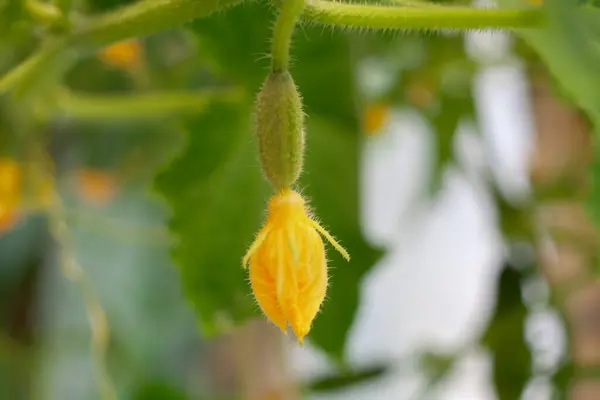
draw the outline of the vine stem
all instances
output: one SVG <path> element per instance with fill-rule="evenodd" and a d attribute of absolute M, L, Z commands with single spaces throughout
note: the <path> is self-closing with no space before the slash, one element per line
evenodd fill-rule
<path fill-rule="evenodd" d="M 128 6 L 121 7 L 114 11 L 89 18 L 84 18 L 73 22 L 72 28 L 68 34 L 42 44 L 40 48 L 0 78 L 0 94 L 10 91 L 18 91 L 27 94 L 33 91 L 39 79 L 47 76 L 49 66 L 60 61 L 62 56 L 67 52 L 73 54 L 73 60 L 84 52 L 91 53 L 101 47 L 115 42 L 135 37 L 146 36 L 159 31 L 180 26 L 189 21 L 207 16 L 215 12 L 241 3 L 244 0 L 140 0 Z"/>
<path fill-rule="evenodd" d="M 37 82 L 44 73 L 48 71 L 48 67 L 58 61 L 65 49 L 66 44 L 65 40 L 51 40 L 43 43 L 39 49 L 20 64 L 15 67 L 0 78 L 0 94 L 16 88 L 21 89 L 24 87 L 33 86 L 29 83 Z"/>
<path fill-rule="evenodd" d="M 54 24 L 63 20 L 63 16 L 60 9 L 53 4 L 49 3 L 42 2 L 38 0 L 25 0 L 24 3 L 25 7 L 33 19 L 35 19 L 46 24 Z"/>
<path fill-rule="evenodd" d="M 180 114 L 197 114 L 201 112 L 213 101 L 219 100 L 224 101 L 236 101 L 242 97 L 242 91 L 235 89 L 225 89 L 198 91 L 175 91 L 122 95 L 93 95 L 73 93 L 63 89 L 56 92 L 54 105 L 57 111 L 68 118 L 79 120 L 128 120 L 162 118 Z"/>
<path fill-rule="evenodd" d="M 428 7 L 442 7 L 443 5 L 439 3 L 432 3 L 426 0 L 386 0 L 381 3 L 388 3 L 391 5 L 405 7 L 419 7 L 423 8 Z"/>
<path fill-rule="evenodd" d="M 71 38 L 71 42 L 77 45 L 98 47 L 129 38 L 144 36 L 167 29 L 177 27 L 191 20 L 207 16 L 215 12 L 241 3 L 244 0 L 140 0 L 128 6 L 119 8 L 114 11 L 86 20 L 80 21 Z"/>
<path fill-rule="evenodd" d="M 78 263 L 72 238 L 69 232 L 66 216 L 66 211 L 55 180 L 51 180 L 51 198 L 47 208 L 50 232 L 59 247 L 61 273 L 69 280 L 78 286 L 81 291 L 91 333 L 91 353 L 96 365 L 96 379 L 99 387 L 102 400 L 117 400 L 117 392 L 106 365 L 106 354 L 110 339 L 110 331 L 105 312 L 90 280 L 82 266 Z M 48 164 L 47 158 L 41 149 L 37 149 L 38 156 L 43 167 Z"/>
<path fill-rule="evenodd" d="M 283 0 L 275 25 L 274 29 L 272 47 L 272 71 L 277 72 L 284 71 L 288 69 L 289 62 L 290 46 L 292 35 L 297 21 L 305 6 L 305 0 Z"/>
<path fill-rule="evenodd" d="M 359 4 L 346 4 L 337 2 L 320 0 L 308 0 L 303 15 L 305 19 L 329 25 L 336 25 L 350 27 L 381 29 L 478 29 L 493 28 L 522 28 L 539 26 L 543 20 L 543 11 L 539 8 L 517 9 L 484 9 L 448 6 L 417 8 Z"/>

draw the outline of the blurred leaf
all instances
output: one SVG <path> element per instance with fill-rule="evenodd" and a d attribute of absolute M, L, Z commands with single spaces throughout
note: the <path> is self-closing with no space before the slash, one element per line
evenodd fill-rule
<path fill-rule="evenodd" d="M 353 321 L 358 303 L 358 290 L 362 277 L 374 264 L 381 254 L 365 242 L 360 230 L 359 219 L 359 190 L 358 179 L 359 153 L 358 149 L 359 141 L 357 130 L 349 130 L 324 118 L 312 116 L 308 124 L 307 153 L 305 164 L 305 174 L 301 180 L 303 191 L 308 197 L 311 205 L 324 226 L 338 238 L 352 256 L 349 264 L 337 252 L 330 248 L 328 254 L 328 265 L 330 273 L 330 283 L 327 298 L 313 326 L 310 336 L 311 341 L 338 359 L 342 359 L 347 333 Z"/>
<path fill-rule="evenodd" d="M 464 350 L 454 353 L 456 354 L 443 354 L 427 352 L 421 355 L 419 365 L 420 369 L 426 378 L 426 384 L 419 390 L 415 393 L 411 395 L 411 399 L 428 399 L 435 397 L 434 393 L 444 381 L 447 376 L 453 369 L 458 360 L 463 354 Z"/>
<path fill-rule="evenodd" d="M 46 231 L 45 220 L 42 216 L 33 216 L 29 217 L 22 215 L 20 219 L 12 230 L 0 232 L 0 293 L 6 291 L 20 279 L 26 271 L 26 267 L 40 257 L 40 254 L 44 244 L 48 238 Z"/>
<path fill-rule="evenodd" d="M 456 362 L 458 356 L 454 354 L 440 354 L 427 352 L 421 355 L 420 366 L 425 375 L 429 377 L 431 383 L 437 383 L 450 371 Z"/>
<path fill-rule="evenodd" d="M 65 77 L 66 84 L 73 90 L 88 93 L 108 93 L 127 92 L 132 91 L 134 87 L 130 77 L 124 70 L 111 67 L 103 63 L 96 57 L 89 57 L 76 64 L 73 68 L 71 68 Z"/>
<path fill-rule="evenodd" d="M 552 382 L 555 388 L 558 392 L 558 398 L 563 399 L 568 398 L 568 390 L 572 382 L 575 370 L 573 362 L 569 360 L 570 361 L 563 362 L 558 369 L 552 376 Z"/>
<path fill-rule="evenodd" d="M 600 38 L 600 33 L 597 27 L 600 22 L 600 11 L 590 8 L 576 10 L 576 0 L 546 0 L 544 3 L 547 19 L 546 27 L 539 29 L 518 30 L 519 34 L 536 50 L 558 82 L 561 89 L 576 105 L 586 112 L 596 126 L 596 130 L 600 133 L 600 80 L 600 76 L 597 72 L 600 64 L 600 52 L 598 45 Z M 512 6 L 524 3 L 517 0 L 501 0 L 501 4 Z"/>
<path fill-rule="evenodd" d="M 241 258 L 261 225 L 268 192 L 266 181 L 262 177 L 259 169 L 249 122 L 250 108 L 219 105 L 214 105 L 205 116 L 187 124 L 188 142 L 184 153 L 156 178 L 156 187 L 165 197 L 172 209 L 173 215 L 168 225 L 175 236 L 173 257 L 181 272 L 181 279 L 185 293 L 199 315 L 205 334 L 215 334 L 258 313 L 241 263 Z"/>
<path fill-rule="evenodd" d="M 101 12 L 116 8 L 122 6 L 135 2 L 137 0 L 87 0 L 86 3 L 91 12 Z"/>
<path fill-rule="evenodd" d="M 292 60 L 291 71 L 302 95 L 306 113 L 310 119 L 312 115 L 327 118 L 358 135 L 359 127 L 357 116 L 355 81 L 353 69 L 355 60 L 351 54 L 351 39 L 344 34 L 339 32 L 324 34 L 321 27 L 300 25 L 296 32 L 292 47 Z M 312 133 L 307 131 L 308 136 Z"/>
<path fill-rule="evenodd" d="M 454 150 L 455 137 L 461 122 L 466 118 L 473 116 L 473 100 L 470 96 L 460 97 L 453 97 L 444 93 L 439 96 L 439 111 L 433 115 L 429 116 L 429 120 L 434 128 L 434 145 L 435 151 L 432 162 L 432 173 L 430 185 L 430 193 L 435 194 L 441 187 L 444 173 L 449 165 L 455 165 Z"/>
<path fill-rule="evenodd" d="M 429 186 L 431 194 L 435 194 L 441 187 L 444 172 L 448 166 L 454 164 L 454 148 L 455 136 L 462 121 L 467 118 L 473 119 L 474 107 L 470 89 L 474 70 L 473 63 L 468 58 L 464 49 L 464 41 L 462 36 L 428 37 L 423 40 L 424 50 L 427 55 L 420 66 L 413 70 L 409 70 L 403 80 L 405 101 L 421 110 L 423 114 L 430 122 L 434 130 L 434 153 L 432 161 L 431 181 Z"/>
<path fill-rule="evenodd" d="M 382 377 L 389 372 L 389 366 L 385 365 L 381 365 L 357 371 L 354 371 L 339 375 L 318 379 L 306 385 L 306 390 L 313 392 L 319 392 L 334 391 L 346 388 L 353 385 L 357 385 L 372 381 Z"/>
<path fill-rule="evenodd" d="M 155 381 L 148 381 L 139 386 L 133 396 L 133 400 L 187 400 L 188 396 L 179 389 L 174 387 L 169 382 Z"/>
<path fill-rule="evenodd" d="M 269 63 L 271 27 L 274 20 L 274 14 L 268 6 L 268 2 L 246 1 L 239 6 L 207 18 L 196 20 L 190 25 L 198 40 L 198 50 L 200 54 L 210 65 L 212 70 L 220 76 L 233 80 L 233 82 L 241 84 L 251 93 L 257 92 L 269 69 Z"/>
<path fill-rule="evenodd" d="M 596 145 L 597 149 L 595 152 L 593 161 L 591 167 L 590 176 L 591 174 L 590 187 L 590 193 L 588 203 L 588 207 L 591 213 L 592 218 L 594 223 L 596 227 L 600 227 L 600 149 Z M 597 268 L 599 270 L 596 272 L 600 272 L 600 264 Z"/>
<path fill-rule="evenodd" d="M 482 343 L 487 346 L 492 353 L 493 363 L 493 376 L 496 392 L 500 400 L 512 400 L 520 398 L 521 394 L 531 375 L 531 355 L 525 339 L 525 319 L 528 311 L 522 302 L 521 283 L 522 276 L 520 272 L 506 265 L 499 277 L 496 309 L 492 320 L 482 338 Z"/>
<path fill-rule="evenodd" d="M 29 388 L 31 384 L 31 371 L 35 369 L 34 356 L 33 358 L 29 347 L 11 337 L 6 331 L 0 329 L 0 385 L 2 389 L 3 398 L 10 399 L 28 399 L 30 393 Z"/>
<path fill-rule="evenodd" d="M 15 0 L 0 0 L 0 54 L 3 54 L 0 58 L 0 76 L 3 76 L 8 70 L 26 57 L 34 48 L 37 43 L 33 27 L 33 22 L 29 17 L 23 7 L 24 2 Z"/>
<path fill-rule="evenodd" d="M 533 224 L 532 219 L 533 211 L 531 203 L 524 204 L 518 203 L 513 199 L 507 198 L 501 191 L 497 184 L 493 183 L 490 189 L 497 209 L 499 228 L 506 240 L 522 240 L 535 241 L 535 233 L 533 229 Z"/>

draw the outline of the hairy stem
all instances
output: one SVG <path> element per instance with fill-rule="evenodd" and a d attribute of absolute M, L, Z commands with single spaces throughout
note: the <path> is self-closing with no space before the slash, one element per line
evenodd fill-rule
<path fill-rule="evenodd" d="M 50 200 L 46 210 L 48 216 L 50 233 L 59 248 L 60 265 L 63 276 L 79 287 L 90 327 L 91 339 L 91 355 L 96 367 L 95 376 L 100 392 L 100 400 L 118 400 L 117 392 L 113 381 L 109 373 L 106 361 L 106 354 L 108 350 L 110 339 L 110 330 L 106 315 L 92 282 L 85 270 L 78 262 L 72 236 L 66 220 L 65 207 L 54 177 L 50 181 Z M 37 145 L 34 150 L 38 165 L 36 167 L 45 170 L 51 170 L 49 156 Z"/>
<path fill-rule="evenodd" d="M 462 7 L 426 7 L 422 8 L 353 4 L 345 4 L 336 2 L 319 0 L 311 0 L 306 5 L 304 15 L 305 19 L 325 24 L 352 27 L 382 29 L 440 29 L 445 28 L 462 29 L 513 28 L 534 27 L 539 25 L 543 19 L 543 12 L 538 8 L 509 10 L 505 9 L 482 9 Z"/>
<path fill-rule="evenodd" d="M 272 71 L 283 71 L 287 70 L 289 62 L 290 44 L 295 25 L 305 5 L 305 0 L 283 0 L 275 26 L 273 35 L 272 50 Z"/>

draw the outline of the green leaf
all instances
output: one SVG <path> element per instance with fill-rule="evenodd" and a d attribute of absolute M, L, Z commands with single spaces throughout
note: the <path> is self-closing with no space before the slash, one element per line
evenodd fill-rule
<path fill-rule="evenodd" d="M 387 375 L 390 371 L 390 365 L 378 365 L 356 371 L 353 371 L 339 375 L 324 377 L 311 382 L 306 385 L 306 390 L 313 393 L 317 392 L 322 393 L 337 391 L 341 389 L 347 389 L 352 386 L 370 383 Z"/>
<path fill-rule="evenodd" d="M 116 8 L 133 3 L 136 0 L 92 0 L 86 2 L 86 3 L 91 12 L 101 12 Z"/>
<path fill-rule="evenodd" d="M 181 389 L 174 387 L 168 382 L 167 382 L 157 380 L 143 381 L 142 384 L 138 386 L 132 400 L 188 400 L 188 396 Z"/>
<path fill-rule="evenodd" d="M 525 338 L 525 319 L 528 311 L 522 302 L 521 285 L 522 276 L 520 272 L 506 265 L 499 278 L 496 309 L 492 320 L 482 338 L 483 344 L 489 348 L 493 355 L 493 376 L 495 389 L 500 400 L 511 400 L 519 398 L 531 375 L 531 356 Z"/>
<path fill-rule="evenodd" d="M 165 197 L 173 212 L 169 227 L 175 238 L 173 257 L 181 272 L 181 279 L 184 290 L 199 316 L 203 330 L 208 335 L 222 332 L 236 323 L 256 315 L 257 309 L 248 284 L 246 273 L 242 268 L 241 259 L 263 220 L 263 212 L 269 191 L 257 164 L 256 148 L 249 124 L 250 108 L 216 104 L 212 106 L 203 117 L 187 124 L 189 139 L 184 153 L 156 178 L 156 188 Z"/>
<path fill-rule="evenodd" d="M 358 286 L 363 275 L 375 262 L 380 253 L 369 246 L 362 237 L 359 222 L 359 131 L 354 106 L 355 96 L 349 40 L 342 34 L 323 35 L 321 28 L 302 26 L 296 30 L 292 47 L 292 74 L 304 99 L 305 110 L 308 115 L 306 162 L 300 188 L 307 195 L 316 214 L 333 235 L 340 240 L 350 253 L 353 260 L 348 264 L 332 248 L 328 249 L 331 284 L 321 313 L 316 319 L 309 337 L 311 341 L 338 359 L 342 357 L 347 332 L 353 320 L 358 300 Z M 192 23 L 192 30 L 198 39 L 199 49 L 221 79 L 242 85 L 248 93 L 255 93 L 268 73 L 269 40 L 274 12 L 263 3 L 247 2 L 240 6 L 216 17 Z M 193 264 L 194 276 L 229 274 L 224 278 L 211 277 L 231 284 L 231 290 L 223 284 L 220 293 L 207 293 L 200 295 L 200 279 L 194 278 L 195 282 L 186 282 L 190 277 L 182 276 L 191 298 L 205 314 L 210 314 L 215 305 L 222 305 L 221 310 L 229 311 L 235 305 L 221 298 L 237 292 L 250 296 L 250 290 L 245 281 L 245 276 L 237 269 L 245 248 L 231 245 L 218 263 L 222 267 L 198 273 L 200 262 Z M 254 163 L 256 148 L 250 145 L 250 139 L 246 139 L 245 169 L 237 180 L 246 184 L 249 189 L 259 184 L 258 166 Z M 242 227 L 230 227 L 238 235 L 245 237 L 244 246 L 249 244 L 259 226 L 261 211 L 251 208 L 254 218 Z M 266 198 L 252 191 L 243 195 L 230 193 L 232 201 L 253 199 L 253 206 L 264 208 Z M 185 205 L 181 202 L 181 207 L 174 209 L 175 218 L 187 219 Z M 176 254 L 181 258 L 193 250 L 180 246 Z M 243 117 L 248 119 L 251 113 L 248 109 Z M 197 241 L 200 236 L 198 232 L 191 240 Z M 218 262 L 216 257 L 206 266 Z M 194 231 L 191 227 L 182 237 Z M 251 314 L 237 313 L 242 318 Z M 187 158 L 199 157 L 190 153 Z M 201 300 L 207 304 L 198 305 Z"/>
<path fill-rule="evenodd" d="M 434 145 L 435 151 L 432 162 L 433 165 L 430 186 L 430 193 L 435 194 L 441 188 L 444 173 L 448 167 L 455 164 L 454 149 L 455 139 L 460 123 L 466 118 L 473 117 L 473 99 L 469 96 L 454 98 L 443 93 L 439 99 L 440 108 L 438 112 L 428 118 L 435 130 L 434 134 L 436 143 Z"/>
<path fill-rule="evenodd" d="M 211 65 L 211 69 L 221 77 L 242 85 L 251 93 L 257 92 L 261 83 L 265 78 L 269 70 L 269 50 L 271 28 L 275 15 L 265 2 L 244 2 L 240 6 L 206 19 L 196 20 L 191 25 L 191 29 L 195 34 L 198 40 L 198 50 L 203 58 Z"/>
<path fill-rule="evenodd" d="M 455 165 L 454 148 L 456 134 L 461 123 L 466 119 L 474 120 L 474 105 L 471 90 L 472 77 L 475 70 L 473 62 L 468 59 L 464 49 L 464 41 L 462 36 L 435 38 L 429 38 L 424 42 L 430 57 L 420 69 L 429 74 L 434 86 L 434 101 L 428 106 L 423 107 L 423 112 L 433 127 L 436 142 L 434 146 L 435 150 L 432 161 L 432 173 L 430 185 L 430 194 L 435 194 L 442 184 L 443 175 L 449 165 Z"/>
<path fill-rule="evenodd" d="M 600 75 L 597 70 L 600 63 L 600 49 L 597 45 L 600 41 L 600 33 L 598 27 L 600 23 L 600 11 L 591 7 L 581 8 L 576 8 L 576 0 L 545 0 L 544 5 L 547 17 L 545 27 L 538 29 L 522 29 L 516 31 L 538 54 L 545 62 L 549 70 L 553 75 L 562 91 L 577 106 L 586 112 L 596 127 L 596 131 L 600 133 Z M 501 0 L 500 3 L 508 7 L 525 4 L 520 0 Z"/>
<path fill-rule="evenodd" d="M 297 29 L 292 46 L 292 61 L 291 72 L 303 97 L 305 109 L 309 117 L 315 115 L 334 120 L 348 129 L 358 133 L 359 126 L 357 121 L 355 79 L 353 71 L 355 60 L 352 58 L 350 44 L 353 40 L 341 32 L 324 34 L 321 27 L 314 27 L 302 26 Z"/>
<path fill-rule="evenodd" d="M 589 209 L 594 223 L 596 227 L 600 227 L 600 150 L 596 150 L 590 172 L 591 177 L 590 181 L 590 191 L 588 203 L 588 209 Z M 598 266 L 598 272 L 600 272 L 600 266 Z"/>

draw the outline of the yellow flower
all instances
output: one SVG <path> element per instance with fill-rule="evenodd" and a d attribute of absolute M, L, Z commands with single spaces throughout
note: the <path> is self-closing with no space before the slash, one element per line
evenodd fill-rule
<path fill-rule="evenodd" d="M 137 63 L 141 57 L 142 47 L 139 41 L 135 40 L 125 40 L 113 44 L 101 50 L 98 54 L 99 58 L 105 63 L 112 66 L 125 69 Z"/>
<path fill-rule="evenodd" d="M 51 203 L 53 194 L 54 178 L 51 172 L 44 170 L 31 170 L 31 166 L 19 162 L 14 159 L 5 157 L 5 158 L 0 157 L 0 232 L 13 228 L 16 224 L 27 212 L 40 210 L 46 208 Z"/>
<path fill-rule="evenodd" d="M 290 189 L 283 189 L 271 198 L 269 202 L 266 222 L 243 259 L 244 269 L 250 264 L 250 282 L 258 304 L 266 316 L 285 333 L 289 322 L 300 344 L 310 329 L 313 320 L 318 312 L 325 297 L 328 278 L 324 245 L 320 235 L 327 239 L 345 259 L 349 261 L 349 256 L 345 249 L 333 239 L 328 232 L 309 216 L 305 202 L 301 195 Z"/>
<path fill-rule="evenodd" d="M 19 164 L 15 160 L 8 158 L 0 158 L 0 231 L 10 228 L 15 224 L 18 219 L 18 209 L 21 199 L 21 172 Z"/>
<path fill-rule="evenodd" d="M 76 176 L 77 182 L 77 191 L 80 197 L 84 199 L 89 203 L 98 206 L 107 206 L 115 196 L 117 191 L 117 182 L 115 177 L 109 173 L 101 170 L 93 169 L 79 169 Z"/>
<path fill-rule="evenodd" d="M 379 103 L 375 103 L 367 106 L 364 111 L 362 123 L 362 128 L 365 133 L 370 136 L 375 136 L 381 132 L 382 127 L 386 124 L 389 119 L 390 109 L 388 105 Z"/>

